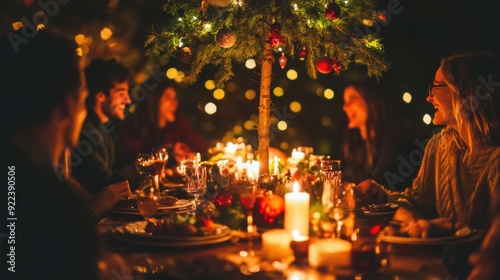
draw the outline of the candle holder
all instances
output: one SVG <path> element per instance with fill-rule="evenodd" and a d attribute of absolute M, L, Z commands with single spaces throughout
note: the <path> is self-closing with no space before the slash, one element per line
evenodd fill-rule
<path fill-rule="evenodd" d="M 292 265 L 300 267 L 308 266 L 308 256 L 309 246 L 310 242 L 308 237 L 302 236 L 298 238 L 296 238 L 290 242 L 290 248 L 292 249 L 295 260 L 292 263 Z"/>

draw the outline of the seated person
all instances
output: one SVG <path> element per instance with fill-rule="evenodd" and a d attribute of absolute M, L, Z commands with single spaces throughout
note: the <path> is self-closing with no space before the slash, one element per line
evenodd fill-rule
<path fill-rule="evenodd" d="M 108 60 L 94 59 L 85 69 L 86 80 L 89 93 L 86 103 L 88 111 L 77 148 L 72 150 L 71 175 L 92 195 L 97 195 L 105 186 L 118 183 L 138 176 L 135 166 L 131 164 L 120 169 L 115 168 L 115 154 L 114 137 L 121 122 L 125 117 L 125 107 L 132 102 L 129 95 L 129 82 L 131 78 L 130 71 L 113 59 Z"/>
<path fill-rule="evenodd" d="M 135 161 L 137 153 L 150 153 L 154 148 L 165 147 L 168 149 L 169 158 L 167 164 L 166 173 L 171 176 L 173 175 L 171 168 L 190 154 L 195 153 L 206 154 L 208 150 L 208 144 L 202 135 L 194 129 L 184 116 L 177 111 L 178 106 L 177 93 L 177 89 L 173 84 L 163 83 L 147 93 L 146 99 L 140 102 L 135 112 L 129 116 L 121 128 L 116 143 L 117 166 L 123 166 Z"/>
<path fill-rule="evenodd" d="M 343 140 L 342 149 L 342 176 L 344 181 L 358 183 L 367 178 L 373 179 L 392 190 L 402 190 L 409 185 L 415 176 L 417 168 L 412 166 L 404 170 L 400 168 L 404 161 L 408 162 L 409 153 L 418 147 L 412 145 L 413 139 L 409 126 L 400 122 L 398 117 L 392 113 L 392 107 L 380 84 L 372 81 L 350 83 L 345 89 L 343 109 L 348 119 L 348 123 Z"/>
<path fill-rule="evenodd" d="M 500 99 L 498 86 L 485 86 L 478 77 L 495 81 L 500 80 L 500 60 L 489 52 L 459 53 L 442 59 L 440 66 L 436 72 L 433 84 L 429 89 L 427 99 L 436 109 L 432 123 L 447 126 L 431 138 L 425 149 L 422 164 L 411 188 L 403 192 L 389 192 L 373 180 L 362 181 L 355 189 L 360 203 L 374 203 L 398 200 L 410 204 L 424 219 L 447 218 L 472 228 L 487 229 L 492 222 L 492 209 L 497 209 L 500 199 Z"/>

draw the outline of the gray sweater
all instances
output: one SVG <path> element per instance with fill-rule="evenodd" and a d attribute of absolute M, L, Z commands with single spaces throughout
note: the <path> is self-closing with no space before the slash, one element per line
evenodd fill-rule
<path fill-rule="evenodd" d="M 471 155 L 466 155 L 467 149 L 454 129 L 450 128 L 445 128 L 430 139 L 426 146 L 420 169 L 410 188 L 403 192 L 390 192 L 389 196 L 391 201 L 406 200 L 421 214 L 428 219 L 440 217 L 454 218 L 459 222 L 473 228 L 487 228 L 491 222 L 493 210 L 498 208 L 500 204 L 500 147 L 476 148 Z"/>

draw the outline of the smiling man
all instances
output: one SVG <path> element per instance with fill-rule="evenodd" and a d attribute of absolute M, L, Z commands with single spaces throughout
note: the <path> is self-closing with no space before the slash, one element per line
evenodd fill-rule
<path fill-rule="evenodd" d="M 129 83 L 131 79 L 131 71 L 113 59 L 106 60 L 100 59 L 93 59 L 85 69 L 85 75 L 89 92 L 89 96 L 86 101 L 88 112 L 77 148 L 72 151 L 72 170 L 74 176 L 90 194 L 95 195 L 107 185 L 121 182 L 127 179 L 132 171 L 129 167 L 123 170 L 114 170 L 115 150 L 113 137 L 117 130 L 120 123 L 126 116 L 125 110 L 127 105 L 131 103 L 129 92 Z"/>

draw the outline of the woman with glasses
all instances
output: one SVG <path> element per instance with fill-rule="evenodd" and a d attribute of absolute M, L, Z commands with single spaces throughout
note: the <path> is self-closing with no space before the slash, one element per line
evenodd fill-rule
<path fill-rule="evenodd" d="M 410 188 L 403 192 L 389 192 L 376 182 L 364 181 L 357 186 L 358 198 L 366 203 L 381 201 L 404 199 L 425 219 L 441 217 L 452 219 L 458 223 L 474 228 L 488 228 L 492 218 L 492 211 L 500 202 L 500 59 L 487 51 L 455 54 L 444 58 L 436 72 L 433 84 L 429 88 L 427 99 L 435 108 L 433 123 L 445 127 L 430 139 L 425 149 L 423 160 L 419 171 Z"/>

